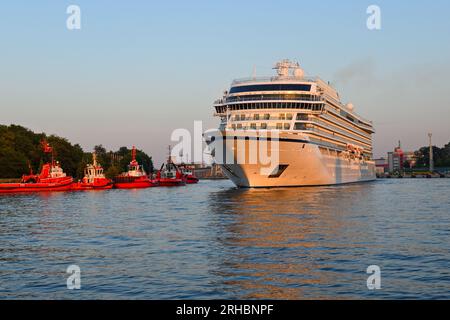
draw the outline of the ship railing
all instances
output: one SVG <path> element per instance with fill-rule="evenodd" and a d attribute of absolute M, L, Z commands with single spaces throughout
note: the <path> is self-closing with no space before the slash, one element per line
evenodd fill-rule
<path fill-rule="evenodd" d="M 217 104 L 228 103 L 240 102 L 253 101 L 272 101 L 281 100 L 285 101 L 290 100 L 288 101 L 303 102 L 323 102 L 323 101 L 320 96 L 313 96 L 315 95 L 307 96 L 292 96 L 286 95 L 272 96 L 257 95 L 253 96 L 237 96 L 231 97 L 226 99 L 226 101 L 222 100 L 223 101 Z"/>
<path fill-rule="evenodd" d="M 321 130 L 317 128 L 311 127 L 307 127 L 307 131 L 315 132 L 316 133 L 323 136 L 333 140 L 339 141 L 339 142 L 347 144 L 350 143 L 349 139 L 342 138 L 332 134 L 330 134 Z M 354 144 L 365 149 L 369 150 L 371 149 L 370 144 L 369 144 L 362 142 L 356 142 L 358 143 L 353 142 L 353 144 Z"/>
<path fill-rule="evenodd" d="M 276 124 L 271 126 L 267 126 L 263 128 L 260 127 L 244 126 L 237 128 L 227 127 L 227 130 L 232 130 L 239 131 L 243 130 L 256 131 L 268 131 L 272 130 L 281 131 L 291 131 L 291 129 L 283 129 L 277 128 Z"/>
<path fill-rule="evenodd" d="M 313 118 L 309 122 L 323 127 L 331 131 L 333 131 L 343 135 L 349 137 L 362 143 L 368 144 L 372 143 L 370 137 L 362 137 L 357 135 L 353 133 L 346 132 L 346 131 L 339 128 L 328 125 L 317 119 Z M 336 135 L 332 134 L 333 138 Z"/>
<path fill-rule="evenodd" d="M 250 121 L 259 122 L 270 121 L 274 120 L 275 121 L 291 121 L 295 118 L 293 116 L 291 117 L 286 117 L 272 116 L 272 115 L 269 117 L 264 117 L 262 116 L 258 118 L 250 117 L 242 117 L 234 118 L 233 116 L 231 120 L 235 122 L 244 121 Z"/>
<path fill-rule="evenodd" d="M 246 83 L 257 82 L 315 82 L 319 80 L 321 78 L 315 77 L 305 77 L 285 76 L 274 76 L 270 77 L 250 77 L 240 78 L 233 80 L 232 85 L 237 85 Z"/>

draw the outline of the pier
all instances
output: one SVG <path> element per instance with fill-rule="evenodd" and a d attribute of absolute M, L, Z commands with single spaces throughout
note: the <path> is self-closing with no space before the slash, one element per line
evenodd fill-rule
<path fill-rule="evenodd" d="M 382 174 L 377 174 L 377 178 L 380 179 L 416 179 L 423 178 L 427 179 L 438 178 L 450 178 L 450 173 L 444 173 L 436 172 L 432 173 L 428 172 L 417 172 L 413 173 L 406 173 L 388 174 L 390 173 Z"/>

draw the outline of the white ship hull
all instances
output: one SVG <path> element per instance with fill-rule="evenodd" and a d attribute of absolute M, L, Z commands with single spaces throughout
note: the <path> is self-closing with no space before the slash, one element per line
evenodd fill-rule
<path fill-rule="evenodd" d="M 269 150 L 272 152 L 279 152 L 279 161 L 280 167 L 276 168 L 274 175 L 260 173 L 263 167 L 259 164 L 226 164 L 222 165 L 223 173 L 239 187 L 277 187 L 310 186 L 335 185 L 349 183 L 371 181 L 376 179 L 375 169 L 375 165 L 373 161 L 365 161 L 357 159 L 346 159 L 336 156 L 336 153 L 321 150 L 318 145 L 299 141 L 284 139 L 289 141 L 278 142 L 278 150 Z M 226 144 L 225 152 L 235 154 L 236 144 Z M 246 148 L 252 148 L 246 140 Z M 255 150 L 248 149 L 247 152 L 255 152 Z M 284 171 L 280 172 L 284 166 Z"/>
<path fill-rule="evenodd" d="M 305 77 L 304 72 L 298 63 L 287 60 L 282 60 L 275 64 L 276 76 L 240 79 L 233 81 L 229 89 L 214 103 L 215 113 L 221 120 L 219 128 L 221 133 L 217 139 L 225 143 L 214 149 L 215 154 L 220 153 L 215 161 L 221 165 L 224 172 L 238 187 L 279 187 L 333 185 L 370 181 L 376 179 L 373 155 L 372 136 L 375 132 L 372 122 L 358 115 L 352 103 L 343 104 L 338 93 L 328 82 L 315 77 Z M 246 145 L 244 154 L 242 145 Z M 265 141 L 270 143 L 260 144 Z"/>

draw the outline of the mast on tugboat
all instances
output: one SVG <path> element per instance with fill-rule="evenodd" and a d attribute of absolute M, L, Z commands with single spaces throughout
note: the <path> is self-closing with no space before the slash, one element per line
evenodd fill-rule
<path fill-rule="evenodd" d="M 44 153 L 49 154 L 50 152 L 51 156 L 51 167 L 54 167 L 54 152 L 53 147 L 50 146 L 46 139 L 42 139 L 41 142 L 41 146 Z"/>

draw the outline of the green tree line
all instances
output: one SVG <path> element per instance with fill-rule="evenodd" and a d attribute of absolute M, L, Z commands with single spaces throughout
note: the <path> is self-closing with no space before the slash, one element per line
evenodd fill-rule
<path fill-rule="evenodd" d="M 47 136 L 45 133 L 36 133 L 26 128 L 16 125 L 0 125 L 0 178 L 4 179 L 15 178 L 19 178 L 24 174 L 28 174 L 31 168 L 35 174 L 39 172 L 43 163 L 51 160 L 51 156 L 43 152 L 40 142 L 45 138 L 54 150 L 55 159 L 59 161 L 65 173 L 77 179 L 81 179 L 83 175 L 86 164 L 92 163 L 92 153 L 83 151 L 79 144 L 71 144 L 67 139 L 54 135 Z M 131 150 L 126 147 L 122 147 L 116 151 L 107 151 L 102 145 L 98 145 L 94 149 L 97 155 L 97 161 L 103 166 L 108 177 L 112 177 L 126 170 L 128 165 L 131 160 Z M 143 165 L 147 173 L 154 172 L 152 158 L 141 150 L 137 150 L 136 158 L 139 163 Z"/>
<path fill-rule="evenodd" d="M 434 165 L 437 167 L 450 167 L 450 142 L 442 148 L 436 147 L 438 146 L 433 146 L 433 155 Z M 416 167 L 429 167 L 429 157 L 430 151 L 429 147 L 423 147 L 414 153 L 417 160 Z"/>

